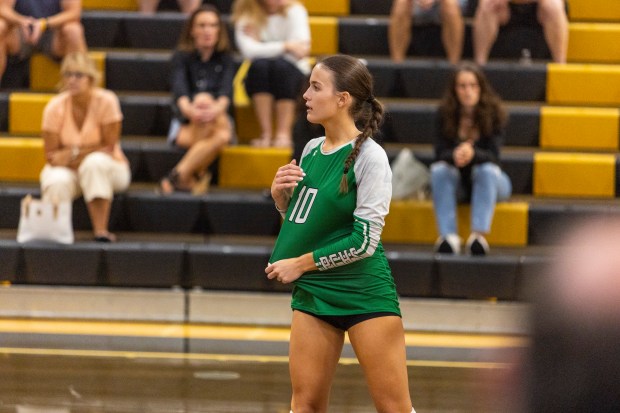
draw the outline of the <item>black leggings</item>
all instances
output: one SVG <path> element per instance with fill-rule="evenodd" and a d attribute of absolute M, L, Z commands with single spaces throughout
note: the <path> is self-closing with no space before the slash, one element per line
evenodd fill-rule
<path fill-rule="evenodd" d="M 303 84 L 306 77 L 294 64 L 281 57 L 277 58 L 259 59 L 252 61 L 245 80 L 246 93 L 251 96 L 257 93 L 267 93 L 273 95 L 275 100 L 289 99 L 297 101 L 302 93 Z"/>
<path fill-rule="evenodd" d="M 360 314 L 338 316 L 324 315 L 319 315 L 303 310 L 295 309 L 295 311 L 299 311 L 312 316 L 321 320 L 340 330 L 346 331 L 355 325 L 361 322 L 374 318 L 386 316 L 400 316 L 399 314 L 391 312 L 375 312 Z"/>

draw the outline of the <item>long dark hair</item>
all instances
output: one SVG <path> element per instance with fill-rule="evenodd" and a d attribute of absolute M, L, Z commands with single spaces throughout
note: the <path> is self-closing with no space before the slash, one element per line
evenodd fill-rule
<path fill-rule="evenodd" d="M 445 136 L 457 139 L 459 130 L 459 124 L 462 107 L 458 99 L 456 88 L 457 80 L 460 73 L 467 72 L 473 73 L 476 78 L 480 88 L 480 98 L 474 112 L 474 124 L 479 130 L 481 136 L 487 136 L 491 135 L 506 124 L 507 120 L 507 114 L 500 97 L 495 91 L 482 71 L 477 65 L 469 62 L 464 62 L 457 66 L 450 79 L 448 87 L 439 105 L 439 111 L 443 121 L 443 132 Z"/>
<path fill-rule="evenodd" d="M 219 24 L 218 40 L 215 48 L 217 52 L 223 52 L 228 51 L 230 47 L 230 43 L 226 24 L 223 20 L 220 12 L 214 5 L 206 4 L 200 7 L 190 14 L 184 25 L 179 38 L 177 49 L 180 50 L 190 52 L 195 50 L 194 40 L 191 33 L 196 17 L 202 12 L 213 13 L 217 16 Z"/>
<path fill-rule="evenodd" d="M 362 132 L 356 140 L 353 150 L 346 159 L 343 168 L 343 174 L 340 186 L 340 193 L 348 193 L 348 184 L 347 175 L 359 154 L 362 144 L 375 133 L 377 132 L 382 121 L 384 112 L 383 105 L 373 96 L 373 78 L 366 66 L 359 59 L 346 55 L 335 55 L 323 59 L 319 64 L 333 72 L 333 81 L 335 90 L 339 92 L 347 92 L 354 98 L 350 109 L 350 114 Z"/>

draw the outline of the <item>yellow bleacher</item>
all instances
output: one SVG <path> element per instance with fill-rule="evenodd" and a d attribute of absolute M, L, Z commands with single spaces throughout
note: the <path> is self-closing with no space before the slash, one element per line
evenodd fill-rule
<path fill-rule="evenodd" d="M 432 202 L 428 201 L 409 200 L 405 201 L 392 201 L 382 237 L 385 242 L 402 243 L 433 243 L 438 237 Z M 527 246 L 528 232 L 528 204 L 524 202 L 502 202 L 497 204 L 492 226 L 492 230 L 487 239 L 492 245 L 503 246 Z M 463 239 L 468 237 L 470 229 L 470 205 L 458 205 L 458 227 L 459 234 Z"/>
<path fill-rule="evenodd" d="M 589 154 L 573 152 L 569 153 L 537 152 L 534 157 L 533 192 L 535 196 L 552 197 L 599 198 L 615 198 L 616 173 L 616 156 L 612 154 Z"/>
<path fill-rule="evenodd" d="M 619 144 L 620 109 L 609 108 L 566 107 L 554 106 L 541 107 L 540 145 L 541 149 L 556 149 L 591 150 L 617 151 Z"/>
<path fill-rule="evenodd" d="M 38 181 L 40 172 L 44 165 L 45 161 L 43 146 L 43 142 L 41 138 L 30 138 L 2 137 L 0 140 L 0 180 L 7 181 Z"/>

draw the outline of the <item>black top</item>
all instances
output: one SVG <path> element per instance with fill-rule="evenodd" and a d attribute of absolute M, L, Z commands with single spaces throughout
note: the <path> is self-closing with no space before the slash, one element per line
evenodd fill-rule
<path fill-rule="evenodd" d="M 216 52 L 206 61 L 202 61 L 197 51 L 192 52 L 176 51 L 173 55 L 171 59 L 172 68 L 171 73 L 171 86 L 173 97 L 174 112 L 177 117 L 182 118 L 176 104 L 177 100 L 183 96 L 187 96 L 192 100 L 195 95 L 202 92 L 209 93 L 216 99 L 222 96 L 227 96 L 232 104 L 233 92 L 233 79 L 237 69 L 237 65 L 229 54 Z"/>
<path fill-rule="evenodd" d="M 483 163 L 490 162 L 500 165 L 500 149 L 504 140 L 504 129 L 497 127 L 491 135 L 482 136 L 474 142 L 474 156 L 471 163 L 459 169 L 465 185 L 467 185 L 471 174 L 471 170 L 474 165 Z M 447 136 L 444 131 L 443 124 L 443 117 L 439 114 L 437 114 L 436 128 L 434 147 L 436 161 L 445 161 L 454 166 L 453 153 L 455 149 L 462 141 L 456 136 Z"/>

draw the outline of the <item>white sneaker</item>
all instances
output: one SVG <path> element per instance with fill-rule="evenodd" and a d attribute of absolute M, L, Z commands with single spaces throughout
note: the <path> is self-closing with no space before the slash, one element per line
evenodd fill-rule
<path fill-rule="evenodd" d="M 461 241 L 460 237 L 456 234 L 449 234 L 444 237 L 439 237 L 435 244 L 435 251 L 439 253 L 452 254 L 459 254 L 461 249 Z"/>
<path fill-rule="evenodd" d="M 469 237 L 466 243 L 466 250 L 472 255 L 480 256 L 487 255 L 490 249 L 489 245 L 485 238 L 481 235 L 472 233 Z"/>

